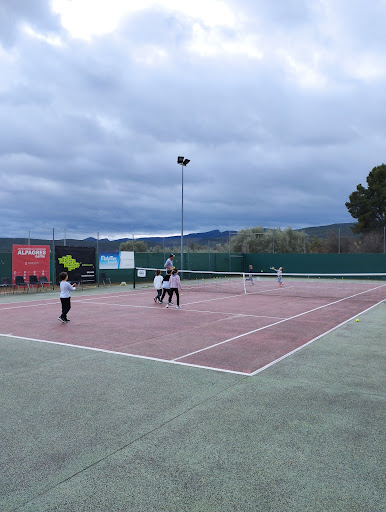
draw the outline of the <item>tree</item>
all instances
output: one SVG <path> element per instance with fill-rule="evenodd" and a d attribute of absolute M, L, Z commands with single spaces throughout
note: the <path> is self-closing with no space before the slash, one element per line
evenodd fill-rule
<path fill-rule="evenodd" d="M 281 228 L 263 230 L 264 229 L 261 225 L 253 228 L 240 230 L 231 242 L 232 252 L 255 253 L 301 253 L 305 251 L 307 240 L 307 236 L 304 232 L 296 231 L 289 227 L 282 231 Z"/>
<path fill-rule="evenodd" d="M 307 244 L 307 252 L 313 254 L 320 254 L 325 252 L 325 243 L 323 239 L 314 235 L 309 241 Z"/>
<path fill-rule="evenodd" d="M 271 232 L 274 237 L 274 246 L 275 252 L 280 253 L 302 253 L 306 252 L 306 249 L 308 237 L 304 232 L 300 231 L 293 230 L 290 226 L 283 230 L 283 231 L 279 228 Z"/>
<path fill-rule="evenodd" d="M 272 252 L 272 235 L 270 239 L 271 240 L 270 244 L 271 250 L 268 250 L 268 239 L 265 232 L 263 226 L 256 226 L 258 227 L 243 229 L 238 231 L 237 235 L 231 239 L 231 246 L 233 252 L 256 253 L 261 253 Z"/>
<path fill-rule="evenodd" d="M 344 203 L 352 217 L 359 220 L 352 229 L 354 233 L 361 233 L 367 230 L 386 226 L 386 164 L 381 165 L 373 168 L 366 179 L 368 187 L 366 188 L 359 184 L 356 191 L 349 195 L 349 201 Z"/>
<path fill-rule="evenodd" d="M 138 240 L 134 240 L 134 252 L 146 252 L 148 251 L 148 247 L 146 243 L 146 242 Z M 126 242 L 122 242 L 120 245 L 119 250 L 122 251 L 133 251 L 133 244 L 132 240 L 127 240 Z"/>

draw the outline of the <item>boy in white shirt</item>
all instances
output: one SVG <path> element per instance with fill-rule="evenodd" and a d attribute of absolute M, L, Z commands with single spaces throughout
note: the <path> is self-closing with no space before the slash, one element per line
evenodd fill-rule
<path fill-rule="evenodd" d="M 68 281 L 68 276 L 67 272 L 62 272 L 59 274 L 60 284 L 60 299 L 62 307 L 62 315 L 57 319 L 63 323 L 68 323 L 70 320 L 67 319 L 67 314 L 71 308 L 71 303 L 70 292 L 76 290 L 76 284 L 72 285 L 66 281 Z"/>

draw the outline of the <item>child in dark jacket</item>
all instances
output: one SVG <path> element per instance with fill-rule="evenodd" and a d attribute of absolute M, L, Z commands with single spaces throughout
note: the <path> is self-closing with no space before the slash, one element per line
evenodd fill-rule
<path fill-rule="evenodd" d="M 163 279 L 163 285 L 162 283 L 163 290 L 160 302 L 162 305 L 163 301 L 163 300 L 165 296 L 167 292 L 168 294 L 168 303 L 169 305 L 172 304 L 171 299 L 170 289 L 170 285 L 169 281 L 171 276 L 171 269 L 168 269 L 166 274 Z"/>

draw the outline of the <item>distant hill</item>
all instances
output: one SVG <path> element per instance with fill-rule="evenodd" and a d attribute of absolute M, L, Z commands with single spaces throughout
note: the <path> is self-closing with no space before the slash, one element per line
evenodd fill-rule
<path fill-rule="evenodd" d="M 335 224 L 323 226 L 311 227 L 305 228 L 298 230 L 304 232 L 311 237 L 317 236 L 317 237 L 325 239 L 333 231 L 337 232 L 340 228 L 340 237 L 351 237 L 355 236 L 351 229 L 354 225 L 354 223 L 343 223 L 341 224 Z"/>
<path fill-rule="evenodd" d="M 337 232 L 340 228 L 341 237 L 354 236 L 350 228 L 355 224 L 351 223 L 345 223 L 343 224 L 335 224 L 323 226 L 309 227 L 298 230 L 306 233 L 311 237 L 316 236 L 320 238 L 327 238 L 328 234 L 333 231 Z M 192 233 L 184 235 L 184 241 L 191 240 L 198 244 L 207 244 L 209 241 L 214 243 L 225 244 L 229 241 L 229 231 L 222 232 L 218 230 L 201 233 Z M 164 245 L 178 248 L 180 243 L 180 235 L 169 237 L 144 237 L 136 239 L 146 242 L 149 248 L 153 247 L 157 245 L 162 246 Z M 28 245 L 28 239 L 24 238 L 0 238 L 0 252 L 11 252 L 13 244 Z M 99 251 L 118 251 L 121 243 L 131 239 L 127 238 L 114 240 L 105 239 L 99 239 Z M 83 240 L 73 239 L 66 239 L 66 246 L 96 247 L 97 238 L 89 237 Z M 48 245 L 52 246 L 52 240 L 36 239 L 30 239 L 31 245 Z M 64 239 L 55 240 L 55 245 L 64 245 Z M 230 234 L 234 236 L 238 232 L 231 229 Z"/>

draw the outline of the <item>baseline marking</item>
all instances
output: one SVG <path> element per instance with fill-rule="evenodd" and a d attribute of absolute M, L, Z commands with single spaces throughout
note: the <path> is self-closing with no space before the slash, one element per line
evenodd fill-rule
<path fill-rule="evenodd" d="M 139 359 L 143 359 L 172 364 L 183 366 L 188 366 L 197 368 L 213 370 L 218 372 L 236 374 L 246 376 L 250 376 L 250 373 L 243 372 L 224 369 L 219 368 L 179 362 L 172 360 L 163 359 L 135 354 L 125 353 L 92 347 L 87 347 L 79 345 L 71 344 L 39 339 L 29 338 L 14 335 L 0 334 L 0 337 L 10 337 L 16 339 L 21 339 L 35 342 L 51 344 L 62 346 L 70 347 L 80 349 L 87 350 L 109 354 L 119 355 L 127 357 L 131 357 Z"/>

